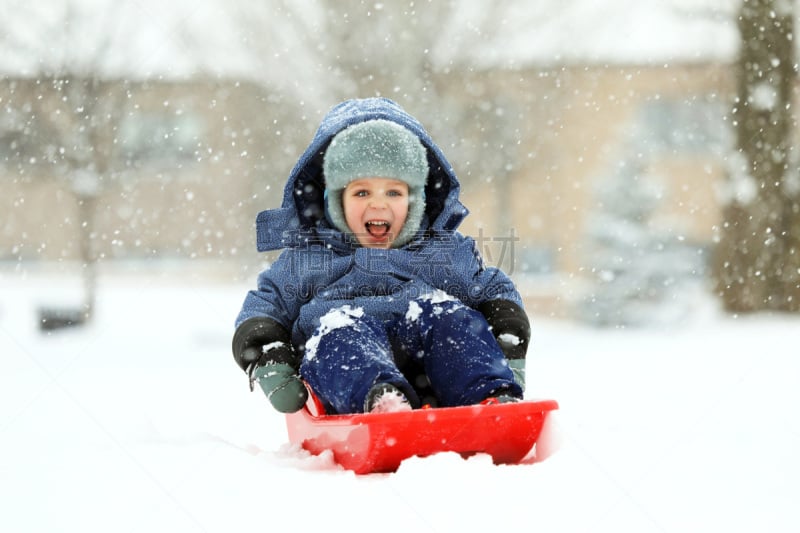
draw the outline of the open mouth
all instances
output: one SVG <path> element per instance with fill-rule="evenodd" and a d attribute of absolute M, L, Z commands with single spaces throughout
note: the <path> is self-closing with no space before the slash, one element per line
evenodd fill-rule
<path fill-rule="evenodd" d="M 367 231 L 372 237 L 377 238 L 385 238 L 389 233 L 391 225 L 387 221 L 379 220 L 374 221 L 368 221 L 365 225 Z"/>

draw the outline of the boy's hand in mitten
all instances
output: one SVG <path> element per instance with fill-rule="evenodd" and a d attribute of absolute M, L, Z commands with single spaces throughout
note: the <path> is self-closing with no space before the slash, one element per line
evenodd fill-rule
<path fill-rule="evenodd" d="M 284 361 L 292 357 L 291 353 L 287 354 L 282 352 L 291 352 L 290 348 L 285 345 L 274 347 L 265 346 L 260 359 L 249 366 L 247 371 L 250 379 L 251 391 L 255 382 L 257 382 L 275 409 L 283 413 L 292 413 L 301 409 L 307 401 L 308 393 L 306 388 L 293 365 Z"/>
<path fill-rule="evenodd" d="M 530 324 L 524 309 L 512 301 L 499 299 L 485 302 L 477 308 L 484 315 L 501 349 L 505 355 L 515 379 L 521 387 L 525 390 L 525 359 L 531 334 Z"/>
<path fill-rule="evenodd" d="M 242 369 L 248 374 L 252 391 L 257 381 L 275 409 L 283 413 L 296 412 L 304 406 L 308 397 L 308 392 L 297 371 L 298 361 L 290 345 L 288 332 L 279 323 L 267 318 L 252 318 L 242 323 L 234 334 L 233 345 L 234 358 Z"/>

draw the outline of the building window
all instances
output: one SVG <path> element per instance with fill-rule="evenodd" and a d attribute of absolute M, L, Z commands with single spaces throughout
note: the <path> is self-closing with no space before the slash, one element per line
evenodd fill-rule
<path fill-rule="evenodd" d="M 526 274 L 536 274 L 538 275 L 551 274 L 556 270 L 556 260 L 554 250 L 548 246 L 533 244 L 527 244 L 519 247 L 520 249 L 516 262 L 516 268 L 518 272 Z"/>
<path fill-rule="evenodd" d="M 171 115 L 155 113 L 136 113 L 128 116 L 121 122 L 118 135 L 119 155 L 126 167 L 155 166 L 169 165 L 198 159 L 203 133 L 202 121 L 198 116 L 186 113 Z"/>
<path fill-rule="evenodd" d="M 45 157 L 49 155 L 42 145 L 41 139 L 44 135 L 43 131 L 38 131 L 30 114 L 19 112 L 13 109 L 7 109 L 0 117 L 0 165 L 8 167 L 15 165 L 26 165 L 35 164 Z"/>
<path fill-rule="evenodd" d="M 658 98 L 646 102 L 640 109 L 636 131 L 638 140 L 648 145 L 645 152 L 656 153 L 686 154 L 690 155 L 699 154 L 718 153 L 725 149 L 730 140 L 730 134 L 724 118 L 728 108 L 719 100 L 707 98 L 694 98 L 678 100 Z"/>

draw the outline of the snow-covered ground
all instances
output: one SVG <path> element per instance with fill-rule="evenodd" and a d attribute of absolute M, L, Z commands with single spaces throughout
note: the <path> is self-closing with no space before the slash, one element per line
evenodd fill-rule
<path fill-rule="evenodd" d="M 232 322 L 248 286 L 214 285 L 186 278 L 179 282 L 139 276 L 102 278 L 97 321 L 88 328 L 41 335 L 36 326 L 37 306 L 65 302 L 76 296 L 68 279 L 2 274 L 0 284 L 0 531 L 163 532 L 300 531 L 404 532 L 499 531 L 586 532 L 800 531 L 800 458 L 800 356 L 800 317 L 741 317 L 705 316 L 674 330 L 603 331 L 534 316 L 534 337 L 528 365 L 529 397 L 555 397 L 562 407 L 552 419 L 562 443 L 559 452 L 540 464 L 495 467 L 485 455 L 466 460 L 452 454 L 407 460 L 395 474 L 358 477 L 335 467 L 328 457 L 310 457 L 288 446 L 283 419 L 258 392 L 251 394 L 229 351 Z"/>

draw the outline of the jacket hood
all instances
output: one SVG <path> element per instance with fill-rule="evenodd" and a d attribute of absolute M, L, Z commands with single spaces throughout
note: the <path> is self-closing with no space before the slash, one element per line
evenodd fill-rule
<path fill-rule="evenodd" d="M 309 146 L 303 153 L 290 173 L 284 191 L 281 208 L 262 211 L 256 219 L 257 243 L 258 251 L 267 251 L 296 246 L 310 242 L 316 242 L 337 248 L 351 248 L 355 245 L 350 238 L 330 224 L 325 215 L 324 202 L 325 183 L 322 170 L 324 153 L 332 139 L 337 133 L 351 125 L 369 120 L 380 119 L 394 122 L 406 128 L 418 136 L 426 150 L 430 171 L 425 189 L 426 207 L 420 231 L 453 231 L 458 227 L 468 212 L 458 199 L 460 185 L 451 166 L 441 151 L 418 121 L 402 109 L 397 103 L 385 98 L 350 99 L 332 108 L 323 119 Z"/>

